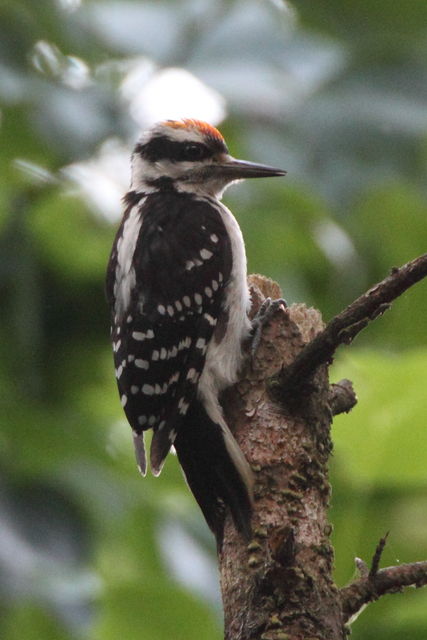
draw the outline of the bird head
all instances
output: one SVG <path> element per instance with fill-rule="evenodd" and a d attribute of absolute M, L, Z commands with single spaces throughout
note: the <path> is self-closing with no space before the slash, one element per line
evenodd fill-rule
<path fill-rule="evenodd" d="M 282 176 L 286 174 L 284 170 L 236 159 L 229 154 L 224 138 L 216 128 L 202 121 L 193 119 L 169 120 L 158 123 L 144 133 L 136 144 L 132 158 L 132 179 L 131 188 L 136 191 L 151 192 L 166 189 L 174 189 L 180 192 L 187 192 L 208 196 L 220 197 L 227 186 L 236 181 L 248 178 Z"/>

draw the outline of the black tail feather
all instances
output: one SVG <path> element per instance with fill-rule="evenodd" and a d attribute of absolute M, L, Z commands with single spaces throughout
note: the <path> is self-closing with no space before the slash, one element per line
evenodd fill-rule
<path fill-rule="evenodd" d="M 228 507 L 237 529 L 249 541 L 251 537 L 251 515 L 252 511 L 251 492 L 230 454 L 225 442 L 223 428 L 210 419 L 201 403 L 196 401 L 192 403 L 185 420 L 180 428 L 174 444 L 182 468 L 185 474 L 187 482 L 202 511 L 209 526 L 215 535 L 218 546 L 222 545 L 224 522 Z M 229 433 L 226 437 L 233 437 Z"/>

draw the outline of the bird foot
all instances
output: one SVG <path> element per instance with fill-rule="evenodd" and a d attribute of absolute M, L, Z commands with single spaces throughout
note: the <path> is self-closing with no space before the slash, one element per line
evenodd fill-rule
<path fill-rule="evenodd" d="M 265 326 L 268 325 L 279 309 L 285 310 L 288 306 L 286 300 L 281 298 L 273 300 L 269 297 L 264 300 L 264 301 L 252 321 L 252 330 L 251 335 L 252 337 L 250 349 L 252 358 L 254 357 L 261 341 L 262 333 Z"/>

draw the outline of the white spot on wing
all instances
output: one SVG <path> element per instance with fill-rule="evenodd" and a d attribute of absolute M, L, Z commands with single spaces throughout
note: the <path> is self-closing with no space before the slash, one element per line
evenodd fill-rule
<path fill-rule="evenodd" d="M 203 260 L 207 260 L 211 258 L 213 254 L 212 252 L 207 249 L 203 249 L 199 251 L 200 255 Z"/>
<path fill-rule="evenodd" d="M 203 317 L 206 319 L 211 326 L 215 326 L 217 322 L 217 320 L 212 316 L 208 313 L 204 313 Z"/>
<path fill-rule="evenodd" d="M 198 372 L 194 368 L 190 368 L 187 373 L 186 379 L 189 380 L 196 382 L 199 376 Z"/>
<path fill-rule="evenodd" d="M 195 346 L 196 346 L 196 348 L 201 350 L 205 350 L 206 346 L 206 340 L 203 338 L 198 338 L 198 339 Z"/>
<path fill-rule="evenodd" d="M 185 415 L 188 409 L 189 405 L 189 403 L 184 401 L 184 400 L 182 397 L 179 401 L 178 406 L 179 412 L 181 415 Z"/>
<path fill-rule="evenodd" d="M 189 337 L 184 338 L 186 339 L 181 340 L 178 344 L 178 351 L 189 348 L 191 345 L 191 338 Z"/>
<path fill-rule="evenodd" d="M 142 369 L 148 370 L 149 368 L 149 362 L 146 360 L 140 359 L 136 359 L 135 362 L 135 366 Z"/>

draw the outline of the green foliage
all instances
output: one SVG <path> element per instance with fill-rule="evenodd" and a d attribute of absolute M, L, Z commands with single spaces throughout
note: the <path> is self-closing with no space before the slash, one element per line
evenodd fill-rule
<path fill-rule="evenodd" d="M 427 467 L 419 452 L 427 449 L 427 432 L 424 427 L 427 410 L 427 398 L 425 392 L 425 382 L 427 378 L 427 350 L 421 348 L 401 354 L 386 354 L 360 351 L 341 359 L 339 370 L 353 381 L 359 397 L 359 405 L 347 416 L 339 416 L 335 421 L 335 448 L 337 460 L 345 460 L 345 480 L 357 490 L 378 486 L 398 489 L 423 486 L 427 481 Z"/>
<path fill-rule="evenodd" d="M 88 0 L 3 0 L 0 9 L 0 277 L 2 308 L 0 327 L 0 591 L 2 595 L 0 635 L 4 640 L 150 638 L 220 638 L 221 626 L 213 542 L 182 479 L 176 460 L 171 456 L 159 480 L 138 477 L 129 436 L 114 385 L 103 277 L 121 206 L 117 194 L 126 190 L 128 155 L 154 90 L 150 82 L 169 66 L 186 69 L 224 98 L 209 98 L 219 114 L 226 104 L 227 119 L 221 126 L 233 155 L 287 168 L 287 179 L 263 181 L 232 188 L 225 198 L 239 218 L 246 240 L 250 270 L 278 279 L 289 302 L 302 301 L 319 307 L 327 320 L 392 268 L 426 251 L 427 217 L 425 194 L 427 112 L 425 23 L 427 6 L 423 0 L 394 6 L 385 0 L 280 3 L 251 0 L 126 1 Z M 340 355 L 332 377 L 353 379 L 360 401 L 350 415 L 337 417 L 334 426 L 335 454 L 332 461 L 334 542 L 339 585 L 351 579 L 355 555 L 369 562 L 379 538 L 390 529 L 384 564 L 427 559 L 425 394 L 427 289 L 425 281 L 411 290 Z M 423 590 L 387 597 L 364 612 L 352 629 L 355 640 L 411 638 L 421 640 L 427 636 L 426 594 Z M 186 89 L 168 91 L 168 104 Z"/>
<path fill-rule="evenodd" d="M 382 560 L 383 566 L 415 561 L 427 558 L 427 544 L 425 534 L 427 523 L 426 497 L 427 469 L 421 452 L 427 450 L 425 419 L 427 412 L 425 386 L 427 371 L 427 354 L 424 347 L 397 354 L 374 351 L 352 351 L 341 356 L 333 369 L 334 380 L 347 376 L 354 382 L 359 402 L 349 415 L 338 416 L 334 421 L 333 436 L 335 448 L 331 469 L 333 491 L 331 516 L 335 531 L 333 540 L 336 552 L 337 580 L 340 585 L 348 582 L 355 570 L 353 560 L 356 556 L 361 557 L 369 564 L 379 539 L 389 530 L 389 536 Z M 424 638 L 427 632 L 427 620 L 425 614 L 425 593 L 405 593 L 404 604 L 389 596 L 364 612 L 354 626 L 354 635 L 364 640 L 376 637 L 399 638 L 396 629 L 408 628 L 418 638 Z"/>

